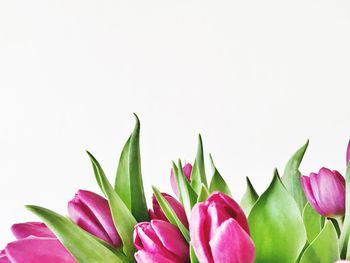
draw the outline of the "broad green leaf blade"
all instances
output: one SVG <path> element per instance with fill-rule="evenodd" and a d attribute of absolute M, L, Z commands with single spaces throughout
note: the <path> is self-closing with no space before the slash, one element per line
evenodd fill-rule
<path fill-rule="evenodd" d="M 89 156 L 95 171 L 98 171 L 95 175 L 99 180 L 102 186 L 102 190 L 105 194 L 108 200 L 114 224 L 119 234 L 123 244 L 123 249 L 124 253 L 129 257 L 127 258 L 132 258 L 135 251 L 132 238 L 134 227 L 137 223 L 135 219 L 119 196 L 114 190 L 112 186 L 109 182 L 101 166 L 91 153 L 87 152 Z"/>
<path fill-rule="evenodd" d="M 115 190 L 120 197 L 131 212 L 131 195 L 130 186 L 129 165 L 129 153 L 131 136 L 130 136 L 125 144 L 121 153 L 117 170 L 115 181 Z"/>
<path fill-rule="evenodd" d="M 152 187 L 154 195 L 160 206 L 165 215 L 171 224 L 172 224 L 178 227 L 180 231 L 188 243 L 190 240 L 189 232 L 187 229 L 182 223 L 170 205 L 161 193 L 155 186 Z"/>
<path fill-rule="evenodd" d="M 174 163 L 173 164 L 173 170 L 176 180 L 178 189 L 179 189 L 180 198 L 179 198 L 183 205 L 187 216 L 189 219 L 192 208 L 196 202 L 198 197 L 196 193 L 193 189 L 184 175 L 182 169 L 178 169 Z M 182 167 L 181 161 L 179 159 L 178 166 L 178 167 Z"/>
<path fill-rule="evenodd" d="M 131 210 L 133 215 L 138 222 L 145 221 L 149 221 L 148 211 L 145 197 L 143 184 L 141 170 L 140 145 L 139 146 L 140 130 L 140 123 L 138 118 L 136 114 L 135 115 L 136 122 L 134 130 L 131 136 L 129 150 L 129 170 L 130 182 L 131 204 Z"/>
<path fill-rule="evenodd" d="M 285 189 L 279 177 L 277 170 L 275 170 L 274 177 L 269 187 L 259 198 L 249 214 L 248 220 L 252 238 L 256 248 L 256 258 L 255 263 L 277 262 L 290 263 L 294 263 L 302 250 L 306 240 L 306 233 L 300 213 L 296 204 L 292 196 Z"/>
<path fill-rule="evenodd" d="M 209 195 L 209 191 L 208 190 L 203 183 L 201 186 L 201 189 L 197 199 L 197 203 L 206 201 Z"/>
<path fill-rule="evenodd" d="M 340 243 L 341 257 L 344 258 L 346 257 L 350 259 L 350 255 L 349 251 L 347 254 L 348 246 L 350 247 L 348 243 L 349 242 L 350 230 L 350 161 L 349 163 L 346 172 L 346 196 L 345 215 L 344 222 L 340 238 Z"/>
<path fill-rule="evenodd" d="M 225 181 L 220 174 L 217 169 L 215 165 L 212 157 L 210 153 L 209 155 L 213 171 L 213 175 L 211 180 L 209 188 L 209 192 L 211 193 L 215 191 L 219 191 L 231 196 L 231 194 L 230 190 Z"/>
<path fill-rule="evenodd" d="M 38 216 L 56 235 L 66 248 L 67 248 L 77 261 L 82 263 L 89 262 L 103 263 L 108 262 L 113 262 L 120 263 L 127 262 L 125 256 L 123 257 L 120 255 L 118 256 L 99 242 L 85 231 L 73 223 L 71 220 L 52 211 L 38 206 L 28 205 L 26 208 Z"/>
<path fill-rule="evenodd" d="M 247 185 L 246 191 L 241 200 L 240 205 L 244 212 L 246 216 L 248 216 L 251 210 L 258 199 L 259 197 L 248 177 L 246 177 L 246 181 Z"/>
<path fill-rule="evenodd" d="M 190 262 L 193 263 L 200 263 L 197 257 L 193 248 L 192 244 L 190 244 Z"/>
<path fill-rule="evenodd" d="M 301 258 L 300 263 L 332 263 L 339 259 L 340 259 L 339 251 L 339 247 L 337 234 L 333 224 L 331 221 L 327 220 L 327 221 L 323 229 L 310 245 L 306 249 L 302 257 Z"/>
<path fill-rule="evenodd" d="M 311 243 L 318 235 L 321 232 L 322 228 L 322 216 L 315 211 L 309 203 L 307 203 L 303 211 L 303 219 L 306 230 L 307 238 L 308 242 Z"/>
<path fill-rule="evenodd" d="M 193 189 L 194 189 L 196 193 L 199 193 L 201 186 L 202 182 L 206 187 L 208 187 L 207 182 L 205 170 L 203 147 L 201 135 L 199 133 L 198 138 L 198 143 L 196 159 L 195 159 L 191 176 L 191 185 Z"/>
<path fill-rule="evenodd" d="M 301 214 L 307 201 L 301 185 L 300 179 L 301 175 L 299 168 L 300 165 L 309 143 L 309 141 L 307 141 L 301 148 L 297 150 L 288 162 L 285 168 L 283 178 L 282 176 L 282 181 L 284 185 L 290 194 L 292 195 L 296 202 L 299 208 Z"/>

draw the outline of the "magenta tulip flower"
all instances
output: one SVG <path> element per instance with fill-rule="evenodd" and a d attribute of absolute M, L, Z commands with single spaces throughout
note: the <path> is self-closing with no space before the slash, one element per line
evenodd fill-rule
<path fill-rule="evenodd" d="M 178 228 L 168 222 L 160 220 L 151 220 L 151 222 L 145 222 L 137 224 L 135 227 L 133 241 L 134 239 L 134 244 L 138 251 L 135 254 L 135 258 L 138 263 L 183 263 L 190 262 L 189 255 L 189 247 Z"/>
<path fill-rule="evenodd" d="M 33 222 L 27 222 L 29 223 L 14 224 L 11 229 L 17 240 L 8 244 L 4 250 L 0 251 L 0 263 L 18 263 L 22 262 L 39 263 L 45 262 L 56 263 L 75 263 L 76 261 L 73 257 L 60 242 L 57 238 L 43 223 Z"/>
<path fill-rule="evenodd" d="M 73 200 L 68 203 L 68 212 L 69 216 L 75 223 L 88 232 L 96 236 L 110 244 L 116 247 L 120 247 L 122 244 L 121 240 L 114 225 L 108 202 L 106 199 L 95 193 L 88 191 L 83 190 L 79 190 L 75 196 Z"/>
<path fill-rule="evenodd" d="M 179 219 L 186 228 L 188 228 L 188 221 L 184 208 L 180 202 L 170 195 L 165 193 L 161 193 L 173 209 Z M 152 219 L 156 219 L 163 220 L 168 222 L 168 220 L 160 206 L 154 195 L 152 197 L 153 210 L 149 209 L 150 218 Z"/>
<path fill-rule="evenodd" d="M 230 197 L 220 192 L 215 192 L 209 196 L 206 202 L 199 203 L 195 205 L 192 211 L 190 219 L 190 236 L 193 247 L 199 262 L 204 263 L 253 263 L 255 256 L 255 248 L 249 233 L 248 223 L 243 211 L 237 203 Z"/>
<path fill-rule="evenodd" d="M 346 165 L 348 165 L 350 160 L 350 140 L 349 140 L 347 149 L 346 160 Z"/>
<path fill-rule="evenodd" d="M 185 176 L 189 182 L 191 181 L 192 165 L 190 163 L 186 163 L 183 168 L 183 172 Z M 175 196 L 179 196 L 179 194 L 177 186 L 175 177 L 172 168 L 171 170 L 170 181 L 173 192 L 177 195 Z"/>
<path fill-rule="evenodd" d="M 327 168 L 321 168 L 318 173 L 311 173 L 309 177 L 305 176 L 301 176 L 301 183 L 305 194 L 308 200 L 311 205 L 317 212 L 323 216 L 333 218 L 339 217 L 344 215 L 345 211 L 345 179 L 340 173 L 336 171 L 332 171 Z"/>

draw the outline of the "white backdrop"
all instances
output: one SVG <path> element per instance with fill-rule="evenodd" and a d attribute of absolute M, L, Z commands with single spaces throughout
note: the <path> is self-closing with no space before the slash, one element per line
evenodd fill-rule
<path fill-rule="evenodd" d="M 89 161 L 84 150 L 89 149 L 99 159 L 112 180 L 121 148 L 134 124 L 132 112 L 138 113 L 142 123 L 141 145 L 144 182 L 149 197 L 151 183 L 166 191 L 170 191 L 169 179 L 170 161 L 181 157 L 192 162 L 195 154 L 198 132 L 202 132 L 206 153 L 212 153 L 220 171 L 229 183 L 236 199 L 240 198 L 245 188 L 245 176 L 250 176 L 259 192 L 263 191 L 270 181 L 274 167 L 282 168 L 291 154 L 309 138 L 311 143 L 302 166 L 303 174 L 318 170 L 322 165 L 344 172 L 346 143 L 350 135 L 350 0 L 328 1 L 324 0 L 178 1 L 107 1 L 1 0 L 0 5 L 0 143 L 1 176 L 0 203 L 0 248 L 11 240 L 10 227 L 12 223 L 37 219 L 22 207 L 26 204 L 38 204 L 66 214 L 66 204 L 79 188 L 98 191 Z"/>

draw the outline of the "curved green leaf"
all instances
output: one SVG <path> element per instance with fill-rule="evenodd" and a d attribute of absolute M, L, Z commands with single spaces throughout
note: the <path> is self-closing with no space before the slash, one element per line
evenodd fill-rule
<path fill-rule="evenodd" d="M 96 171 L 95 177 L 101 182 L 102 189 L 108 200 L 111 211 L 114 224 L 118 232 L 123 243 L 123 249 L 124 253 L 129 257 L 127 258 L 132 258 L 135 251 L 132 238 L 133 234 L 134 227 L 137 223 L 135 219 L 119 196 L 114 190 L 112 186 L 109 182 L 101 166 L 91 153 L 87 152 L 89 156 L 95 171 Z"/>
<path fill-rule="evenodd" d="M 250 212 L 257 200 L 258 200 L 259 196 L 255 190 L 251 182 L 248 177 L 246 177 L 246 181 L 247 185 L 246 191 L 241 200 L 240 205 L 244 212 L 246 216 L 248 216 Z"/>
<path fill-rule="evenodd" d="M 206 201 L 209 195 L 209 191 L 208 190 L 205 186 L 204 184 L 201 185 L 201 189 L 200 191 L 197 199 L 197 203 Z"/>
<path fill-rule="evenodd" d="M 178 167 L 177 166 L 173 163 L 172 162 L 173 168 L 173 170 L 179 192 L 179 197 L 180 201 L 183 205 L 187 216 L 189 218 L 192 208 L 195 204 L 197 201 L 198 196 L 197 195 L 186 178 L 183 173 L 183 171 L 181 168 L 177 168 L 182 166 L 180 159 L 178 162 Z"/>
<path fill-rule="evenodd" d="M 322 229 L 322 216 L 315 211 L 309 203 L 307 203 L 304 208 L 303 213 L 303 219 L 306 231 L 307 237 L 308 242 L 311 243 L 321 231 Z"/>
<path fill-rule="evenodd" d="M 255 263 L 277 262 L 290 263 L 294 263 L 302 250 L 306 240 L 306 234 L 301 215 L 293 198 L 286 190 L 281 183 L 277 170 L 275 171 L 273 179 L 269 187 L 259 198 L 249 214 L 248 220 L 252 238 L 256 248 L 256 258 Z"/>
<path fill-rule="evenodd" d="M 194 189 L 196 193 L 199 193 L 201 186 L 202 182 L 206 187 L 208 187 L 207 182 L 205 170 L 203 147 L 201 135 L 199 133 L 198 138 L 198 143 L 196 159 L 195 159 L 191 176 L 191 185 L 193 189 Z"/>
<path fill-rule="evenodd" d="M 171 224 L 172 224 L 178 227 L 180 231 L 188 243 L 190 241 L 190 237 L 189 232 L 185 226 L 182 223 L 170 205 L 161 193 L 157 188 L 153 186 L 152 188 L 154 193 L 154 195 L 160 206 L 165 215 Z"/>
<path fill-rule="evenodd" d="M 346 198 L 345 213 L 344 222 L 340 238 L 340 243 L 341 257 L 350 259 L 350 251 L 348 251 L 350 248 L 349 243 L 348 245 L 350 233 L 350 161 L 349 163 L 346 172 Z"/>
<path fill-rule="evenodd" d="M 291 158 L 286 165 L 282 179 L 282 181 L 284 185 L 290 194 L 292 195 L 296 202 L 299 208 L 301 214 L 307 201 L 301 185 L 300 179 L 301 175 L 299 168 L 300 165 L 309 143 L 309 139 L 307 141 L 301 148 L 297 150 Z"/>
<path fill-rule="evenodd" d="M 327 221 L 323 229 L 310 245 L 305 250 L 303 255 L 301 258 L 300 263 L 332 263 L 340 258 L 339 253 L 339 247 L 337 233 L 332 222 L 328 220 Z"/>
<path fill-rule="evenodd" d="M 209 192 L 211 193 L 215 191 L 219 191 L 231 196 L 231 194 L 230 190 L 225 181 L 220 174 L 217 169 L 215 165 L 212 157 L 210 153 L 209 155 L 213 171 L 213 175 L 211 180 L 209 188 Z"/>
<path fill-rule="evenodd" d="M 118 165 L 115 181 L 115 190 L 120 197 L 131 212 L 131 191 L 130 186 L 129 165 L 129 153 L 131 136 L 130 136 L 125 144 L 121 153 Z"/>
<path fill-rule="evenodd" d="M 77 261 L 82 263 L 89 262 L 103 263 L 108 262 L 112 262 L 121 263 L 128 262 L 124 255 L 121 254 L 117 255 L 110 250 L 85 231 L 76 225 L 69 219 L 54 212 L 48 209 L 37 206 L 29 205 L 26 208 L 37 215 L 56 235 L 66 248 L 67 248 Z"/>
<path fill-rule="evenodd" d="M 190 246 L 190 259 L 191 263 L 200 263 L 196 255 L 193 247 L 191 243 Z"/>

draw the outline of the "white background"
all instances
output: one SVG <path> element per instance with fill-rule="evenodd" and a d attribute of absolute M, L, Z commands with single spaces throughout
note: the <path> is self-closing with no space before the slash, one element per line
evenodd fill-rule
<path fill-rule="evenodd" d="M 66 204 L 80 188 L 98 191 L 89 161 L 84 150 L 89 149 L 99 159 L 112 181 L 114 176 L 120 151 L 134 124 L 132 113 L 137 112 L 142 122 L 141 147 L 145 187 L 149 198 L 151 183 L 170 193 L 169 181 L 170 161 L 181 157 L 189 161 L 194 160 L 198 131 L 203 135 L 205 150 L 212 153 L 219 169 L 230 185 L 235 198 L 239 200 L 245 188 L 245 176 L 250 176 L 259 192 L 263 191 L 270 181 L 274 166 L 282 170 L 289 156 L 309 138 L 312 142 L 302 165 L 302 172 L 306 174 L 323 166 L 344 171 L 346 146 L 350 133 L 350 0 L 326 0 L 174 1 L 109 1 L 35 0 L 31 1 L 1 0 L 0 5 L 0 149 L 0 243 L 1 247 L 11 240 L 10 227 L 12 223 L 37 219 L 22 207 L 26 204 L 38 204 L 66 214 Z"/>

